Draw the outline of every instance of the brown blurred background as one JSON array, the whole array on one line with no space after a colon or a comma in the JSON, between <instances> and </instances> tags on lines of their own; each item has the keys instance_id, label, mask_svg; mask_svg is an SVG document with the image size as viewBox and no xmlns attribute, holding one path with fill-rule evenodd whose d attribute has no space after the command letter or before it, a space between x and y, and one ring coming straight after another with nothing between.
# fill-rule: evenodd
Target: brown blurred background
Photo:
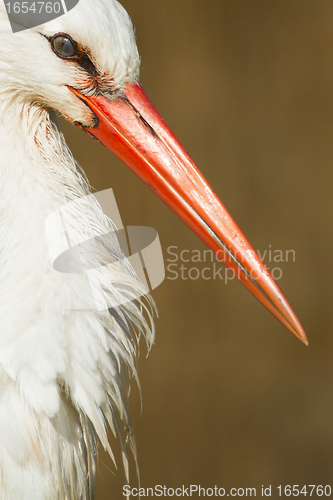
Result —
<instances>
[{"instance_id":1,"label":"brown blurred background","mask_svg":"<svg viewBox=\"0 0 333 500\"><path fill-rule=\"evenodd\" d=\"M332 259L333 188L333 0L122 0L136 28L139 49L142 57L142 83L153 102L194 159L254 246L260 250L295 250L296 262L278 263L284 275L279 282L308 334L310 344L307 349L285 329L236 281L226 285L219 280L167 280L152 293L159 310L156 343L148 359L142 342L139 371L143 395L143 412L141 417L139 392L133 384L131 412L137 440L142 486L166 485L170 487L197 484L207 487L256 487L285 484L333 484L333 306ZM85 170L92 185L98 190L113 187L125 225L148 225L158 230L164 252L171 244L182 249L204 249L203 244L124 166L107 150L70 125L64 123L64 130L73 153ZM119 449L116 441L118 473L105 455L101 453L96 500L121 499L124 480ZM206 264L184 264L202 269Z\"/></svg>"}]
</instances>

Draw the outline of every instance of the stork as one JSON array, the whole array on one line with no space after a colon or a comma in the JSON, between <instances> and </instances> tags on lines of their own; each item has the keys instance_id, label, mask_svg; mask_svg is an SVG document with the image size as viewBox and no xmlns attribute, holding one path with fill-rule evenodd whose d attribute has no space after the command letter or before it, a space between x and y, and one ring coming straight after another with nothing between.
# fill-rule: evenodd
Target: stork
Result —
<instances>
[{"instance_id":1,"label":"stork","mask_svg":"<svg viewBox=\"0 0 333 500\"><path fill-rule=\"evenodd\" d=\"M2 34L0 42L0 329L0 500L87 500L93 497L96 454L98 441L112 455L107 436L107 426L121 437L126 476L128 480L127 447L136 455L134 438L128 413L129 380L136 375L137 338L143 333L150 347L154 339L151 312L154 306L150 298L138 299L143 287L128 262L123 257L111 223L104 215L98 203L81 204L70 220L73 229L84 236L92 226L102 233L110 232L108 243L100 252L98 260L111 264L101 266L98 285L100 295L114 297L124 294L128 299L117 307L102 311L84 307L88 300L89 288L84 273L61 273L54 270L47 246L44 221L55 211L90 194L89 185L72 157L57 123L56 112L62 115L100 141L125 162L218 256L259 301L299 339L307 343L305 333L283 294L254 250L200 172L150 102L139 82L140 61L131 22L123 7L115 0L81 0L70 12L47 23L15 34ZM0 10L0 31L8 31L8 17L2 4Z\"/></svg>"}]
</instances>

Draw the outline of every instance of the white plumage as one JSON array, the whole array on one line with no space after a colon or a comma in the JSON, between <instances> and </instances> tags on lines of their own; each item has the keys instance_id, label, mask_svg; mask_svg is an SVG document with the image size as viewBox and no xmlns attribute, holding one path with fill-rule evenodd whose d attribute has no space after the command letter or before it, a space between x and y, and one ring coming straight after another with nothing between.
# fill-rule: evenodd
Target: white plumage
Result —
<instances>
[{"instance_id":1,"label":"white plumage","mask_svg":"<svg viewBox=\"0 0 333 500\"><path fill-rule=\"evenodd\" d=\"M121 6L112 0L81 0L78 6L66 15L42 27L20 33L1 36L0 49L0 318L1 325L0 346L0 500L85 499L92 495L97 436L111 454L107 439L107 422L122 435L125 426L130 447L134 445L127 407L130 379L135 372L136 336L143 332L149 344L153 341L153 334L144 318L142 303L130 301L110 313L83 309L90 291L84 275L59 273L53 269L46 244L45 220L54 210L89 193L89 186L77 166L56 123L53 108L84 124L90 119L87 108L64 86L82 80L84 72L74 71L72 66L54 55L45 36L64 31L85 45L96 49L92 56L104 70L112 73L114 81L119 85L138 76L139 60L130 21ZM126 295L143 288L124 259L121 268L101 267L101 285L108 286L102 293L122 293L126 284ZM85 236L92 225L104 233L112 226L97 203L82 208L78 230ZM111 233L108 239L111 254L120 254L118 243ZM8 22L2 6L0 29L6 30ZM124 442L124 459L126 464L126 446ZM73 227L77 220L73 215Z\"/></svg>"}]
</instances>

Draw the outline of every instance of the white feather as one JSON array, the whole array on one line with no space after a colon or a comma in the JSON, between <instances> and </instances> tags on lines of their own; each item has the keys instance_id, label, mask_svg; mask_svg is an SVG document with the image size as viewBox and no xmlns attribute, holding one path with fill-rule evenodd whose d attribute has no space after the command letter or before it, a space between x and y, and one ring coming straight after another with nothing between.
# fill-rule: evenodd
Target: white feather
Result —
<instances>
[{"instance_id":1,"label":"white feather","mask_svg":"<svg viewBox=\"0 0 333 500\"><path fill-rule=\"evenodd\" d=\"M45 36L64 31L89 49L95 63L103 73L105 82L112 81L113 88L119 89L128 81L138 78L139 60L131 23L123 8L115 0L80 0L79 5L67 14L41 27L13 35L2 35L0 47L0 379L0 500L83 500L92 498L93 492L97 438L112 456L107 437L107 425L119 431L123 442L125 471L128 477L125 439L135 453L135 444L128 413L129 380L136 375L137 340L142 332L150 346L155 336L151 327L151 301L145 306L137 297L142 294L143 288L127 261L123 259L117 240L112 233L113 227L97 203L78 203L69 213L68 223L85 240L93 227L101 234L109 232L105 245L96 247L91 259L106 264L97 271L94 285L106 300L126 295L130 300L110 311L98 311L88 307L91 302L91 289L85 274L61 273L54 270L48 250L44 222L52 212L89 194L89 186L74 161L57 126L53 109L87 125L92 119L88 109L65 87L87 76L53 53ZM0 21L0 30L8 24L2 7ZM116 264L111 263L115 256L120 261ZM127 430L126 440L122 428Z\"/></svg>"}]
</instances>

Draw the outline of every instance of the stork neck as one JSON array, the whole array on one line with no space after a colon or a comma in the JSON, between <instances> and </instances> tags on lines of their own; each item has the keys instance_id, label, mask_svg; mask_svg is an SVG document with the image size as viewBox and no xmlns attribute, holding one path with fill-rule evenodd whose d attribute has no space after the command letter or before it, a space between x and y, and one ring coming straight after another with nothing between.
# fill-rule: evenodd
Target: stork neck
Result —
<instances>
[{"instance_id":1,"label":"stork neck","mask_svg":"<svg viewBox=\"0 0 333 500\"><path fill-rule=\"evenodd\" d=\"M30 214L34 214L34 207L40 212L41 210L47 215L58 206L87 193L87 187L84 180L77 170L75 162L58 127L56 115L40 107L32 106L13 107L0 103L0 203L2 208L6 207L6 217L11 206L15 205L16 209L28 210Z\"/></svg>"},{"instance_id":2,"label":"stork neck","mask_svg":"<svg viewBox=\"0 0 333 500\"><path fill-rule=\"evenodd\" d=\"M17 269L22 266L38 274L42 267L44 273L50 264L45 235L45 221L52 212L64 204L87 194L88 188L82 176L78 173L75 162L69 150L52 114L41 108L31 106L24 109L10 108L6 107L0 115L0 263L10 261ZM20 279L19 273L14 275L8 265L0 266L0 277L5 285L5 277L10 280L10 287L13 289L15 278ZM17 280L16 285L20 286Z\"/></svg>"}]
</instances>

